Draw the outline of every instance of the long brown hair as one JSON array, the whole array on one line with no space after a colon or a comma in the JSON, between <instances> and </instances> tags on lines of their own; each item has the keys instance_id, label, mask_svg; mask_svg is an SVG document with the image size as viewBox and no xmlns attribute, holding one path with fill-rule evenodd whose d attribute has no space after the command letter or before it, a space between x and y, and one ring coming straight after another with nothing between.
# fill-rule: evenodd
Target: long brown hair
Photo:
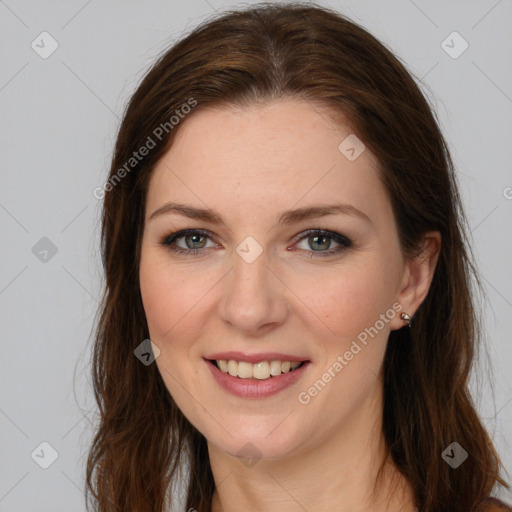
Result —
<instances>
[{"instance_id":1,"label":"long brown hair","mask_svg":"<svg viewBox=\"0 0 512 512\"><path fill-rule=\"evenodd\" d=\"M92 502L94 511L161 512L177 499L171 489L185 463L189 470L181 475L187 487L186 508L209 512L214 485L205 439L183 416L166 388L155 364L146 366L134 356L134 349L149 336L140 294L138 272L148 181L153 167L169 148L179 127L196 109L223 104L247 105L252 103L290 97L329 107L333 118L347 118L353 131L377 157L381 168L381 177L391 201L404 254L414 255L424 232L437 229L442 235L442 247L429 294L415 315L413 328L391 332L384 362L383 429L392 460L412 485L420 511L478 511L497 483L506 485L499 475L502 464L476 412L467 385L479 338L479 327L473 304L472 278L476 276L467 242L467 229L449 151L427 100L399 60L367 31L335 12L312 4L281 4L271 3L228 12L207 21L165 52L148 72L128 104L117 139L109 177L104 193L102 224L102 254L106 282L95 339L93 358L93 385L101 419L87 461L87 506ZM470 456L455 470L442 459L442 452L455 440ZM142 146L150 148L145 157L130 160Z\"/></svg>"}]
</instances>

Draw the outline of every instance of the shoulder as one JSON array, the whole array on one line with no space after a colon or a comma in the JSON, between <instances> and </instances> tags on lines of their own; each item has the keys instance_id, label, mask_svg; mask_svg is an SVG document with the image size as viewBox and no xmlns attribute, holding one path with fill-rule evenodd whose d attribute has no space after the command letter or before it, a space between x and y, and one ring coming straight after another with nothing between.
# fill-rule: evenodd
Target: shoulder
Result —
<instances>
[{"instance_id":1,"label":"shoulder","mask_svg":"<svg viewBox=\"0 0 512 512\"><path fill-rule=\"evenodd\" d=\"M512 512L512 508L510 506L496 498L488 498L485 502L482 508L482 512Z\"/></svg>"}]
</instances>

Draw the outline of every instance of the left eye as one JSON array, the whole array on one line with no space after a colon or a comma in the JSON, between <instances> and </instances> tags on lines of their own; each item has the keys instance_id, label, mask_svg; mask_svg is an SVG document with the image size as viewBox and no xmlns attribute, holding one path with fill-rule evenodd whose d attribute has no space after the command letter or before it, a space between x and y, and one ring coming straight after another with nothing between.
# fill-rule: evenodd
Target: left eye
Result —
<instances>
[{"instance_id":1,"label":"left eye","mask_svg":"<svg viewBox=\"0 0 512 512\"><path fill-rule=\"evenodd\" d=\"M344 236L338 233L327 231L321 231L317 230L308 232L305 236L301 237L297 246L299 249L309 251L311 252L311 257L328 255L337 253L351 246L352 242ZM334 248L332 244L336 244Z\"/></svg>"}]
</instances>

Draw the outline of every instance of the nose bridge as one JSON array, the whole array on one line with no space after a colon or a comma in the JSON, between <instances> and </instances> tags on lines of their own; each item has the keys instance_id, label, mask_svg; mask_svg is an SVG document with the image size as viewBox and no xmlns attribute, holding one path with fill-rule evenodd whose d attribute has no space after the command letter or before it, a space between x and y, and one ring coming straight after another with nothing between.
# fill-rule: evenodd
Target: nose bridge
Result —
<instances>
[{"instance_id":1,"label":"nose bridge","mask_svg":"<svg viewBox=\"0 0 512 512\"><path fill-rule=\"evenodd\" d=\"M280 281L273 275L273 271L269 267L269 261L268 254L262 249L255 252L256 249L249 240L248 244L241 243L233 260L233 269L229 276L220 307L220 313L224 321L241 330L248 332L255 332L263 326L270 324L279 324L286 318L288 307Z\"/></svg>"}]
</instances>

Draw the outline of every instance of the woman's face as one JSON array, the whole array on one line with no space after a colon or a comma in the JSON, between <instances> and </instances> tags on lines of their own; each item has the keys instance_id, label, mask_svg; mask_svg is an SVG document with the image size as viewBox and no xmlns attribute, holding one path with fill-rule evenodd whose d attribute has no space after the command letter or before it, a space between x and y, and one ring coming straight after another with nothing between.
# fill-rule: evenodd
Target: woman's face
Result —
<instances>
[{"instance_id":1,"label":"woman's face","mask_svg":"<svg viewBox=\"0 0 512 512\"><path fill-rule=\"evenodd\" d=\"M212 447L240 456L251 449L260 456L273 457L303 453L339 436L356 435L362 425L379 424L382 401L381 367L389 331L402 327L400 299L407 277L390 202L378 177L376 158L351 135L350 127L333 124L324 108L298 100L284 100L243 108L207 109L193 113L180 128L174 143L155 168L149 185L140 269L141 292L151 339L161 351L156 363L170 394L191 423L206 437Z\"/></svg>"}]
</instances>

